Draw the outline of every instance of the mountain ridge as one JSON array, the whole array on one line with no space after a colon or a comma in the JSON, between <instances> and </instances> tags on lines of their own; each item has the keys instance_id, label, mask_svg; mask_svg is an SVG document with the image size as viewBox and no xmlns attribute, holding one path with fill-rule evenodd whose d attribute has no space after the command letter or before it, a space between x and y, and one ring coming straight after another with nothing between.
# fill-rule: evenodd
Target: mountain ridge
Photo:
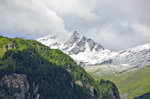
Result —
<instances>
[{"instance_id":1,"label":"mountain ridge","mask_svg":"<svg viewBox=\"0 0 150 99\"><path fill-rule=\"evenodd\" d=\"M136 68L139 68L146 65L150 64L150 43L142 45L129 49L116 52L106 49L100 44L91 39L84 37L86 36L81 36L77 31L73 31L75 32L72 32L70 38L66 38L66 40L58 40L56 35L55 38L48 38L47 36L37 39L39 41L43 44L44 44L52 48L60 49L61 50L72 57L77 63L83 66L106 66L106 65L117 70L117 72L121 72L125 70ZM50 37L52 37L53 33Z\"/></svg>"}]
</instances>

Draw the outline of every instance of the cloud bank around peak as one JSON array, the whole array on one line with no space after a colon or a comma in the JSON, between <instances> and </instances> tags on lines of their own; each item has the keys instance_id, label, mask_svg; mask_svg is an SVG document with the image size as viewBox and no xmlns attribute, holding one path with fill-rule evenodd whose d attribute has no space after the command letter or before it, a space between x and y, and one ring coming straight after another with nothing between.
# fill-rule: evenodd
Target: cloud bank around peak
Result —
<instances>
[{"instance_id":1,"label":"cloud bank around peak","mask_svg":"<svg viewBox=\"0 0 150 99\"><path fill-rule=\"evenodd\" d=\"M116 50L120 50L125 49L149 42L150 42L150 12L149 14L150 8L150 0L12 0L0 0L0 34L13 37L25 37L35 39L42 36L48 35L49 33L53 33L60 36L60 37L65 38L69 31L76 30L84 35L93 39L100 43L105 47L109 49Z\"/></svg>"}]
</instances>

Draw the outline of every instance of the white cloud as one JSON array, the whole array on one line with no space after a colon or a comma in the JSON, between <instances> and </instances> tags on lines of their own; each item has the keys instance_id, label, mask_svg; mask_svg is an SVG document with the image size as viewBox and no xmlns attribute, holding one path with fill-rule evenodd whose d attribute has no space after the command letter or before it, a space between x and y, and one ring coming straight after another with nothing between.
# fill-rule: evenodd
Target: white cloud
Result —
<instances>
[{"instance_id":1,"label":"white cloud","mask_svg":"<svg viewBox=\"0 0 150 99\"><path fill-rule=\"evenodd\" d=\"M94 13L91 12L93 11L95 7L91 6L94 5L94 2L91 2L90 6L87 5L90 5L85 2L89 2L92 0L45 0L45 2L49 8L53 9L58 13L63 16L68 15L72 15L80 17L83 19L85 19L87 21L91 21L99 18L98 17L98 16Z\"/></svg>"},{"instance_id":2,"label":"white cloud","mask_svg":"<svg viewBox=\"0 0 150 99\"><path fill-rule=\"evenodd\" d=\"M104 27L98 28L93 28L89 29L86 35L91 38L97 40L95 41L102 43L100 44L105 45L103 46L112 50L121 50L134 47L140 44L144 44L145 43L150 42L150 28L149 26L138 23L132 23L122 22L118 23L118 22L114 24L109 24L102 26Z\"/></svg>"},{"instance_id":3,"label":"white cloud","mask_svg":"<svg viewBox=\"0 0 150 99\"><path fill-rule=\"evenodd\" d=\"M146 25L141 24L137 23L138 24L132 24L131 26L134 30L135 31L135 35L139 37L137 38L148 41L150 38L150 27L149 27Z\"/></svg>"},{"instance_id":4,"label":"white cloud","mask_svg":"<svg viewBox=\"0 0 150 99\"><path fill-rule=\"evenodd\" d=\"M102 43L103 46L104 44L104 47L115 50L120 50L125 49L149 42L150 42L150 15L149 11L150 9L150 5L149 7L150 1L148 0L99 0L96 1L100 3L97 3L96 10L97 8L96 12L100 17L95 24L98 24L94 27L89 27L87 31L88 31L86 35L93 38L94 39L98 42Z\"/></svg>"},{"instance_id":5,"label":"white cloud","mask_svg":"<svg viewBox=\"0 0 150 99\"><path fill-rule=\"evenodd\" d=\"M112 25L108 25L110 26L99 28L97 28L89 29L87 36L90 37L96 41L100 43L106 48L117 51L117 50L124 49L134 46L133 44L137 41L135 40L137 39L133 38L133 34L128 35L124 34L118 33L118 30L115 30ZM119 48L118 46L119 44Z\"/></svg>"},{"instance_id":6,"label":"white cloud","mask_svg":"<svg viewBox=\"0 0 150 99\"><path fill-rule=\"evenodd\" d=\"M17 35L21 35L29 37L30 36L37 37L45 35L49 33L63 34L67 33L67 29L66 31L64 25L62 18L57 15L54 11L50 9L42 2L35 0L26 0L22 1L18 0L1 0L0 7L0 32L3 33L11 34L14 33ZM24 34L21 34L22 33Z\"/></svg>"}]
</instances>

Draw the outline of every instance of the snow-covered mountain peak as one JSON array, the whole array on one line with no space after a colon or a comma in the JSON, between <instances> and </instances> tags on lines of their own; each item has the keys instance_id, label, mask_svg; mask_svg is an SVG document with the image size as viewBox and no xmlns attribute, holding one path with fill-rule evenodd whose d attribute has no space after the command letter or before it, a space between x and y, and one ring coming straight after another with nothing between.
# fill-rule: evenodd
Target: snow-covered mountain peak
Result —
<instances>
[{"instance_id":1,"label":"snow-covered mountain peak","mask_svg":"<svg viewBox=\"0 0 150 99\"><path fill-rule=\"evenodd\" d=\"M100 65L98 66L104 65L102 66L106 65L110 67L115 68L120 70L124 70L132 68L139 67L150 64L150 43L143 45L138 46L134 48L129 49L120 51L118 52L114 52L104 48L102 45L89 38L87 38L84 36L80 35L77 31L74 31L67 35L69 36L65 38L65 40L60 39L55 35L51 34L47 36L37 39L37 40L51 48L59 49L61 50L72 57L76 62L83 66L91 66Z\"/></svg>"},{"instance_id":2,"label":"snow-covered mountain peak","mask_svg":"<svg viewBox=\"0 0 150 99\"><path fill-rule=\"evenodd\" d=\"M81 35L76 31L74 31L73 33L72 31L72 36L75 37L79 37L80 39Z\"/></svg>"},{"instance_id":3,"label":"snow-covered mountain peak","mask_svg":"<svg viewBox=\"0 0 150 99\"><path fill-rule=\"evenodd\" d=\"M102 46L96 42L91 39L87 38L86 37L81 35L76 31L75 31L71 33L70 33L68 38L64 40L59 39L56 35L51 34L47 36L37 39L37 40L46 45L51 47L52 48L56 48L60 49L69 54L77 54L81 52L84 52L85 50L96 51L104 50L103 46Z\"/></svg>"}]
</instances>

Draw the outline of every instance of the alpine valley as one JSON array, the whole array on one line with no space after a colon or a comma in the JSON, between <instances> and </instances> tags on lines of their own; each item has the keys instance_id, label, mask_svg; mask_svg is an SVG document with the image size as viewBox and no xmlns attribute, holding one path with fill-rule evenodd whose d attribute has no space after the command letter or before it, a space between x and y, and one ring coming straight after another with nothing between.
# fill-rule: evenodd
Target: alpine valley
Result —
<instances>
[{"instance_id":1,"label":"alpine valley","mask_svg":"<svg viewBox=\"0 0 150 99\"><path fill-rule=\"evenodd\" d=\"M134 48L129 49L116 52L106 49L100 44L91 39L81 35L76 31L74 31L69 34L65 39L65 40L61 38L56 35L51 34L47 36L37 39L37 41L38 41L45 45L51 47L49 48L59 49L70 56L70 57L74 59L78 64L83 66L85 70L97 79L107 79L112 81L116 83L118 87L122 97L122 99L127 99L137 97L145 93L150 92L150 84L149 82L145 85L143 80L144 78L146 81L150 81L150 76L149 78L148 72L145 71L148 69L150 72L149 68L150 69L148 65L150 64L150 43L138 46ZM130 84L130 83L125 85L121 82L130 82L128 78L128 77L132 78L136 78L140 75L134 75L138 73L142 75L143 73L143 79L137 78L134 83ZM136 89L130 89L133 87L127 88L127 87L131 86L135 86L134 85L138 85ZM134 90L134 92L132 95L132 90ZM143 82L138 84L137 84L138 82ZM139 90L138 86L141 86ZM145 88L148 87L146 91ZM142 69L144 68L148 68L146 69ZM126 86L126 90L124 90ZM144 98L146 99L148 99L149 98ZM142 99L144 99L143 98L139 98ZM140 90L142 91L137 91Z\"/></svg>"}]
</instances>

